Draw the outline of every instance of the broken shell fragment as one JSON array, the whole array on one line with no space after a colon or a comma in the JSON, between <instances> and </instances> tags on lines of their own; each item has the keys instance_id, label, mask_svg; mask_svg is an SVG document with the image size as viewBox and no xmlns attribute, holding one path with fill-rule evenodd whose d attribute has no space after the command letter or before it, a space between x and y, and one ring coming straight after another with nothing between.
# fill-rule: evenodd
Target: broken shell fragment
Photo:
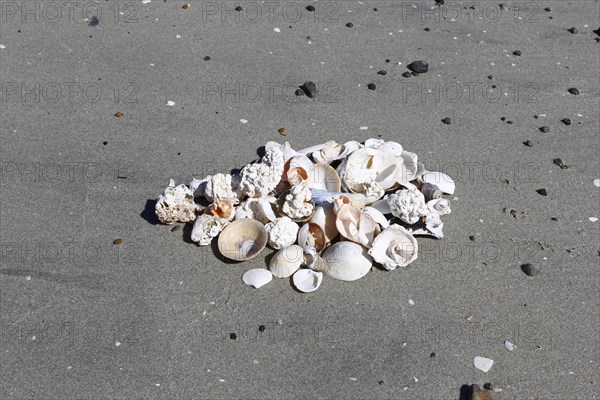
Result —
<instances>
[{"instance_id":1,"label":"broken shell fragment","mask_svg":"<svg viewBox=\"0 0 600 400\"><path fill-rule=\"evenodd\" d=\"M421 188L421 191L427 201L431 201L430 200L442 198L442 192L435 184L429 183L424 183Z\"/></svg>"},{"instance_id":2,"label":"broken shell fragment","mask_svg":"<svg viewBox=\"0 0 600 400\"><path fill-rule=\"evenodd\" d=\"M361 278L369 272L372 266L372 260L367 251L367 249L356 243L347 241L343 241L335 244L325 250L322 257L327 264L325 271L332 278L344 281L353 281Z\"/></svg>"},{"instance_id":3,"label":"broken shell fragment","mask_svg":"<svg viewBox=\"0 0 600 400\"><path fill-rule=\"evenodd\" d=\"M226 219L231 222L235 216L235 208L231 200L221 200L217 199L207 207L204 211L205 214L213 215L217 217Z\"/></svg>"},{"instance_id":4,"label":"broken shell fragment","mask_svg":"<svg viewBox=\"0 0 600 400\"><path fill-rule=\"evenodd\" d=\"M430 212L435 213L439 213L437 214L442 215L449 214L451 211L449 203L450 202L446 199L435 199L431 200L426 203L428 208Z\"/></svg>"},{"instance_id":5,"label":"broken shell fragment","mask_svg":"<svg viewBox=\"0 0 600 400\"><path fill-rule=\"evenodd\" d=\"M298 224L293 221L288 217L284 216L276 219L272 222L266 223L265 228L269 235L268 244L274 249L279 250L295 243L298 235L299 228Z\"/></svg>"},{"instance_id":6,"label":"broken shell fragment","mask_svg":"<svg viewBox=\"0 0 600 400\"><path fill-rule=\"evenodd\" d=\"M167 224L172 224L176 222L187 222L194 221L200 212L200 207L194 202L193 195L193 191L183 184L176 186L174 180L171 179L168 186L158 198L155 205L155 212L160 222Z\"/></svg>"},{"instance_id":7,"label":"broken shell fragment","mask_svg":"<svg viewBox=\"0 0 600 400\"><path fill-rule=\"evenodd\" d=\"M273 277L272 273L268 270L261 268L255 268L247 271L242 275L242 281L247 285L252 286L256 288L259 288L263 286L272 281Z\"/></svg>"},{"instance_id":8,"label":"broken shell fragment","mask_svg":"<svg viewBox=\"0 0 600 400\"><path fill-rule=\"evenodd\" d=\"M240 210L237 215L235 219L245 218L249 218L254 219L264 224L274 221L277 217L273 209L272 204L268 200L268 198L248 198L239 208Z\"/></svg>"},{"instance_id":9,"label":"broken shell fragment","mask_svg":"<svg viewBox=\"0 0 600 400\"><path fill-rule=\"evenodd\" d=\"M312 292L318 289L321 284L323 276L322 272L318 272L308 269L302 269L295 272L292 279L295 287L300 291L306 293Z\"/></svg>"},{"instance_id":10,"label":"broken shell fragment","mask_svg":"<svg viewBox=\"0 0 600 400\"><path fill-rule=\"evenodd\" d=\"M295 245L291 245L278 251L270 261L269 268L275 278L286 278L290 276L299 269L304 260L304 253L302 247Z\"/></svg>"},{"instance_id":11,"label":"broken shell fragment","mask_svg":"<svg viewBox=\"0 0 600 400\"><path fill-rule=\"evenodd\" d=\"M336 170L328 164L314 164L308 171L308 175L305 184L308 188L324 190L328 192L339 192L341 189L341 180Z\"/></svg>"},{"instance_id":12,"label":"broken shell fragment","mask_svg":"<svg viewBox=\"0 0 600 400\"><path fill-rule=\"evenodd\" d=\"M455 188L455 183L451 177L441 172L427 172L422 175L422 179L424 183L430 183L436 185L442 192L450 195L454 194Z\"/></svg>"},{"instance_id":13,"label":"broken shell fragment","mask_svg":"<svg viewBox=\"0 0 600 400\"><path fill-rule=\"evenodd\" d=\"M318 255L317 250L313 247L304 247L304 265L312 270L317 271L324 271L326 267L326 263L324 259Z\"/></svg>"},{"instance_id":14,"label":"broken shell fragment","mask_svg":"<svg viewBox=\"0 0 600 400\"><path fill-rule=\"evenodd\" d=\"M320 225L313 223L305 223L300 229L298 233L298 245L304 248L307 247L313 247L319 252L324 248L327 243L326 237L324 232Z\"/></svg>"},{"instance_id":15,"label":"broken shell fragment","mask_svg":"<svg viewBox=\"0 0 600 400\"><path fill-rule=\"evenodd\" d=\"M388 227L376 237L371 248L368 253L372 256L374 261L380 264L387 270L393 270L397 268L406 266L417 258L418 248L417 242L413 235L400 225L394 224Z\"/></svg>"},{"instance_id":16,"label":"broken shell fragment","mask_svg":"<svg viewBox=\"0 0 600 400\"><path fill-rule=\"evenodd\" d=\"M209 176L199 183L196 181L192 181L194 185L198 185L197 191L203 194L209 202L213 202L217 199L222 200L231 200L235 204L239 203L240 192L238 187L239 183L239 177L228 174L220 173L212 176Z\"/></svg>"},{"instance_id":17,"label":"broken shell fragment","mask_svg":"<svg viewBox=\"0 0 600 400\"><path fill-rule=\"evenodd\" d=\"M253 219L245 218L244 219L236 220L229 224L220 234L218 240L218 247L221 254L230 259L238 261L248 260L256 256L265 248L268 238L267 232L263 224Z\"/></svg>"}]
</instances>

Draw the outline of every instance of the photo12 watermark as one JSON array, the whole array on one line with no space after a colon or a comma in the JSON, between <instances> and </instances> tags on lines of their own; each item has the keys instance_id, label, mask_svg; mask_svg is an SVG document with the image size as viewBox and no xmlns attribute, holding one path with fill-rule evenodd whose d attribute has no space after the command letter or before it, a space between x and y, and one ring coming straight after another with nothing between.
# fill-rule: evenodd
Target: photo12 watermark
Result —
<instances>
[{"instance_id":1,"label":"photo12 watermark","mask_svg":"<svg viewBox=\"0 0 600 400\"><path fill-rule=\"evenodd\" d=\"M140 1L120 1L116 0L104 1L69 1L22 0L18 1L0 1L0 22L5 23L14 23L29 24L40 23L49 24L72 23L82 21L88 22L94 26L94 22L131 24L137 23L143 19L140 9L142 5Z\"/></svg>"},{"instance_id":2,"label":"photo12 watermark","mask_svg":"<svg viewBox=\"0 0 600 400\"><path fill-rule=\"evenodd\" d=\"M0 161L0 182L10 184L21 184L28 185L34 183L65 184L83 184L127 182L137 182L138 172L137 166L129 163L77 162L40 162L34 161L30 162L16 161Z\"/></svg>"},{"instance_id":3,"label":"photo12 watermark","mask_svg":"<svg viewBox=\"0 0 600 400\"><path fill-rule=\"evenodd\" d=\"M200 88L200 92L199 96L201 104L229 104L231 105L243 103L260 103L264 104L271 103L279 103L283 102L290 103L311 102L336 103L340 101L341 91L341 85L337 82L315 82L313 87L311 86L310 90L297 82L253 81L222 81L220 82L203 82Z\"/></svg>"},{"instance_id":4,"label":"photo12 watermark","mask_svg":"<svg viewBox=\"0 0 600 400\"><path fill-rule=\"evenodd\" d=\"M2 81L0 85L0 103L9 104L61 104L68 103L81 105L86 104L95 104L101 102L120 104L137 103L141 86L134 82L116 82L112 83L94 82L52 82L32 81L28 82L20 81Z\"/></svg>"}]
</instances>

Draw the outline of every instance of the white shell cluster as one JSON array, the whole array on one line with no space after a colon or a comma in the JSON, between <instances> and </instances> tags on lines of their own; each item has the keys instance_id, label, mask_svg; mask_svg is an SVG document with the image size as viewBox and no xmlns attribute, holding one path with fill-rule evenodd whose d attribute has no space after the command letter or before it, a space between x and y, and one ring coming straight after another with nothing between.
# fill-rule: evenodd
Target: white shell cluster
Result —
<instances>
[{"instance_id":1,"label":"white shell cluster","mask_svg":"<svg viewBox=\"0 0 600 400\"><path fill-rule=\"evenodd\" d=\"M175 186L173 179L157 200L155 210L161 223L194 222L191 239L199 245L209 245L217 236L219 253L230 260L242 261L257 257L267 245L277 251L269 260L269 268L253 268L243 273L242 282L257 289L277 278L290 278L295 288L304 293L313 292L320 287L324 274L336 280L354 281L366 275L376 262L388 271L406 266L418 258L418 244L415 236L426 235L441 239L443 235L442 216L450 213L450 203L442 194L454 194L455 182L445 173L427 171L415 154L407 151L397 142L373 138L361 143L354 141L339 143L332 141L297 151L288 143L268 142L265 146L265 154L260 161L246 165L239 174L219 174L192 180L189 186L183 185Z\"/></svg>"}]
</instances>

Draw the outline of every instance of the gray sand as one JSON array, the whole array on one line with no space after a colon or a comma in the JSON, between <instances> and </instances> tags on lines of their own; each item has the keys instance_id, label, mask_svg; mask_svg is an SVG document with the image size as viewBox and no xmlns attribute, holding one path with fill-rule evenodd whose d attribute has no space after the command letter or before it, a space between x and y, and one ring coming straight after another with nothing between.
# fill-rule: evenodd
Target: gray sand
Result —
<instances>
[{"instance_id":1,"label":"gray sand","mask_svg":"<svg viewBox=\"0 0 600 400\"><path fill-rule=\"evenodd\" d=\"M188 2L168 0L79 3L1 0L0 32L1 114L1 210L0 235L1 399L133 398L274 399L311 398L360 399L458 399L462 385L491 383L502 390L495 399L598 399L599 230L599 189L592 182L600 177L598 50L598 1L556 1L509 3L501 10L497 2L452 2L435 9L433 0L413 3L368 1L273 2L273 15L262 2ZM257 149L269 140L288 141L297 149L328 140L363 140L381 135L416 153L428 168L453 175L458 186L441 240L419 238L420 258L405 269L388 272L376 269L358 282L348 283L325 278L319 291L302 295L281 279L255 291L240 280L244 270L264 264L264 257L240 264L223 264L210 248L190 243L190 226L171 232L172 226L159 225L152 214L153 202L172 177L179 183L240 167L257 158ZM294 96L296 87L309 79L320 87L317 99ZM427 60L430 71L417 77L403 78L408 63ZM488 374L473 367L475 355L496 361ZM540 273L530 278L520 270L522 263L532 263ZM561 169L551 161L559 156L569 168ZM503 348L505 339L516 345L512 353ZM303 8L311 3L318 8L312 13ZM578 87L579 96L566 91ZM545 187L547 197L535 192ZM285 138L276 130L285 126Z\"/></svg>"}]
</instances>

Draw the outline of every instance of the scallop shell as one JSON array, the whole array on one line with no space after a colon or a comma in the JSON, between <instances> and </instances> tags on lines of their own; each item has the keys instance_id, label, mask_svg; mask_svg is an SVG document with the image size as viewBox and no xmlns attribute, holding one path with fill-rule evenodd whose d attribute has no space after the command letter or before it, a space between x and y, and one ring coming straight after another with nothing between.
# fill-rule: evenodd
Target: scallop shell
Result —
<instances>
[{"instance_id":1,"label":"scallop shell","mask_svg":"<svg viewBox=\"0 0 600 400\"><path fill-rule=\"evenodd\" d=\"M273 277L272 273L268 270L261 268L255 268L247 271L242 275L242 281L247 285L252 286L256 288L259 288L263 286L272 281Z\"/></svg>"},{"instance_id":2,"label":"scallop shell","mask_svg":"<svg viewBox=\"0 0 600 400\"><path fill-rule=\"evenodd\" d=\"M299 269L304 260L304 253L302 247L296 245L292 245L278 251L270 261L269 268L275 278L286 278L290 276Z\"/></svg>"},{"instance_id":3,"label":"scallop shell","mask_svg":"<svg viewBox=\"0 0 600 400\"><path fill-rule=\"evenodd\" d=\"M295 272L293 276L293 282L295 287L302 292L307 293L312 292L318 289L321 284L323 276L322 272L316 272L312 270L308 269L302 269Z\"/></svg>"},{"instance_id":4,"label":"scallop shell","mask_svg":"<svg viewBox=\"0 0 600 400\"><path fill-rule=\"evenodd\" d=\"M300 229L298 233L298 245L304 248L307 247L313 247L319 252L324 248L327 243L327 240L324 232L320 225L313 223L305 223Z\"/></svg>"},{"instance_id":5,"label":"scallop shell","mask_svg":"<svg viewBox=\"0 0 600 400\"><path fill-rule=\"evenodd\" d=\"M240 261L251 259L259 254L265 247L267 243L268 237L266 229L260 222L245 217L244 219L236 220L228 225L220 234L218 240L218 247L221 254L226 257L233 260Z\"/></svg>"},{"instance_id":6,"label":"scallop shell","mask_svg":"<svg viewBox=\"0 0 600 400\"><path fill-rule=\"evenodd\" d=\"M332 278L344 281L353 281L359 279L367 274L370 270L372 266L372 261L371 256L367 253L367 249L356 243L347 241L343 241L335 244L325 250L322 257L327 264L325 271Z\"/></svg>"}]
</instances>

